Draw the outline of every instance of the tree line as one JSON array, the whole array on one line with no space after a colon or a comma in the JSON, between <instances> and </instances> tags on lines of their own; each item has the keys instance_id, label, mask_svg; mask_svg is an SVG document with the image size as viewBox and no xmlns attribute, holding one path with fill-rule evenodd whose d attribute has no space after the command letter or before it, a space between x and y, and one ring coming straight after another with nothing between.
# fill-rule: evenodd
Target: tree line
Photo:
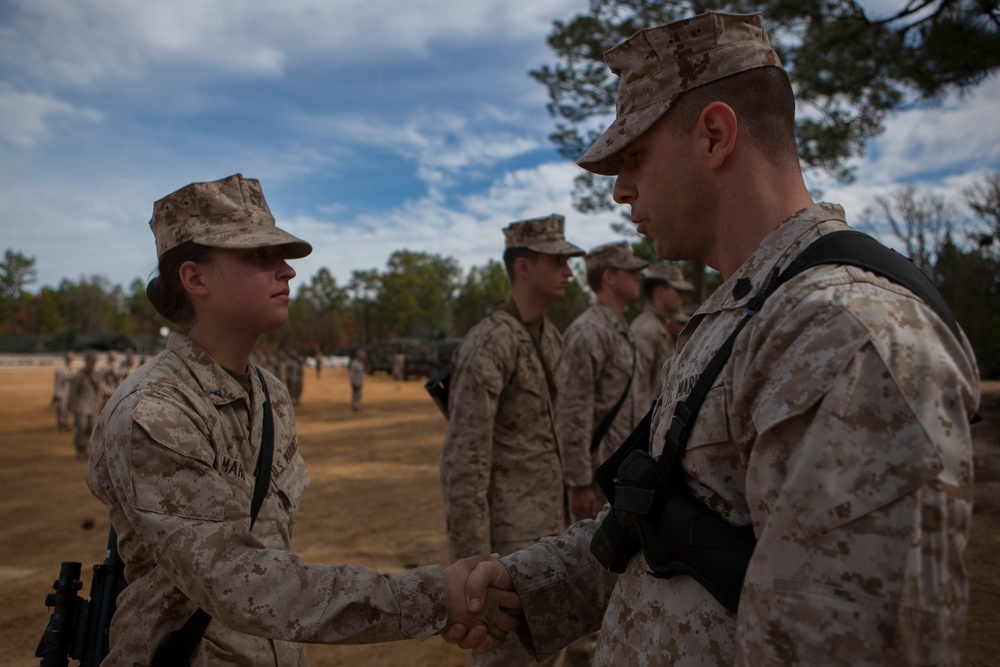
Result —
<instances>
[{"instance_id":1,"label":"tree line","mask_svg":"<svg viewBox=\"0 0 1000 667\"><path fill-rule=\"evenodd\" d=\"M384 339L402 337L430 338L459 337L507 296L508 284L503 264L497 259L463 272L456 258L407 250L393 251L383 270L354 271L346 285L341 285L326 267L296 288L287 325L266 337L263 344L290 350L331 353L367 346ZM878 198L857 217L859 227L881 237L909 257L933 280L969 337L986 377L1000 377L1000 256L1000 172L994 172L969 187L956 199L906 185ZM63 334L117 335L156 335L160 328L171 325L158 315L146 299L144 282L137 278L126 289L98 276L62 280L57 286L28 291L36 279L35 259L8 248L0 265L0 334L30 335ZM580 260L574 260L577 279L571 282L567 295L550 310L549 317L562 330L591 303ZM656 261L647 240L634 240L635 253ZM709 271L706 294L719 284L720 276ZM634 303L626 317L634 316L642 306Z\"/></svg>"}]
</instances>

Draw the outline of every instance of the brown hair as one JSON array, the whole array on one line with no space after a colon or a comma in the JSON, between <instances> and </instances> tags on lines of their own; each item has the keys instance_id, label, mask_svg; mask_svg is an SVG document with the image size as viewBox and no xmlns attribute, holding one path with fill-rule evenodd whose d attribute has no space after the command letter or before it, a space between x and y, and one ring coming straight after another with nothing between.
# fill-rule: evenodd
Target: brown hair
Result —
<instances>
[{"instance_id":1,"label":"brown hair","mask_svg":"<svg viewBox=\"0 0 1000 667\"><path fill-rule=\"evenodd\" d=\"M705 106L715 101L721 101L733 109L746 135L762 154L775 158L797 156L795 137L795 98L787 73L779 67L762 67L731 75L710 83L695 88L682 94L666 114L671 117L678 132L688 132L693 128Z\"/></svg>"},{"instance_id":2,"label":"brown hair","mask_svg":"<svg viewBox=\"0 0 1000 667\"><path fill-rule=\"evenodd\" d=\"M195 312L187 293L180 281L179 272L181 265L188 261L200 264L210 261L212 249L189 240L168 250L159 257L158 266L158 275L152 278L147 285L146 290L147 297L158 313L170 321L183 327L189 327L193 324Z\"/></svg>"},{"instance_id":3,"label":"brown hair","mask_svg":"<svg viewBox=\"0 0 1000 667\"><path fill-rule=\"evenodd\" d=\"M511 284L513 285L515 278L514 265L517 260L522 257L526 258L533 264L537 262L541 253L521 246L507 248L504 253L503 258L504 266Z\"/></svg>"}]
</instances>

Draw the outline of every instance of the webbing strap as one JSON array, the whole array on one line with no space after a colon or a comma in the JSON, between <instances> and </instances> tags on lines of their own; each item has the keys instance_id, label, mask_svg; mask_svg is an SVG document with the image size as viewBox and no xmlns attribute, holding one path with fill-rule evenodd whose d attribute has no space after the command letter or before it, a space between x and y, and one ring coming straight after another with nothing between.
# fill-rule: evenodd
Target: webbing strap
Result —
<instances>
[{"instance_id":1,"label":"webbing strap","mask_svg":"<svg viewBox=\"0 0 1000 667\"><path fill-rule=\"evenodd\" d=\"M760 293L749 300L745 315L706 366L689 395L677 403L667 434L667 443L658 462L658 470L668 475L674 464L683 454L692 428L704 399L731 355L737 337L749 321L762 307L766 299L782 284L809 268L824 264L842 264L855 266L868 270L908 289L928 305L948 327L956 337L960 338L958 325L944 300L924 273L909 260L866 234L853 230L842 230L827 234L814 241L780 272L776 268L768 283Z\"/></svg>"}]
</instances>

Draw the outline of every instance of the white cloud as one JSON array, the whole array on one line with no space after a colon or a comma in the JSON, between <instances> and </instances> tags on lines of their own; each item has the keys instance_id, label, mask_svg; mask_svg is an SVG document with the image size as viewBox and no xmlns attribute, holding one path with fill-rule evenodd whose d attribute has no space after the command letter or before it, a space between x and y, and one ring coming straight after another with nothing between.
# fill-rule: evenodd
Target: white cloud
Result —
<instances>
[{"instance_id":1,"label":"white cloud","mask_svg":"<svg viewBox=\"0 0 1000 667\"><path fill-rule=\"evenodd\" d=\"M242 0L172 0L169 4L128 0L17 0L10 5L11 24L0 32L0 54L6 63L15 63L43 81L85 86L122 78L138 78L157 64L196 64L201 69L271 75L283 73L290 59L323 56L339 64L367 64L407 55L425 55L433 41L450 41L459 43L510 38L538 41L551 27L552 17L566 16L583 9L583 0L537 0L531 3L509 3L505 0L399 2L392 0L286 0L280 3L249 3Z\"/></svg>"},{"instance_id":2,"label":"white cloud","mask_svg":"<svg viewBox=\"0 0 1000 667\"><path fill-rule=\"evenodd\" d=\"M336 222L304 217L285 219L288 231L310 241L316 249L312 255L294 263L300 280L307 281L322 267L328 268L342 286L346 284L353 270L384 270L389 254L404 249L456 257L464 270L501 258L504 246L502 230L511 221L560 213L567 217L567 239L587 249L615 238L609 225L616 220L615 213L585 216L574 211L571 204L572 181L579 169L570 162L552 162L506 174L483 192L465 197L456 205L450 206L432 196L409 202L397 208L361 216L354 220Z\"/></svg>"},{"instance_id":3,"label":"white cloud","mask_svg":"<svg viewBox=\"0 0 1000 667\"><path fill-rule=\"evenodd\" d=\"M0 139L22 147L30 147L49 136L48 120L61 117L91 122L101 121L102 115L93 109L79 108L51 96L28 92L19 92L8 85L0 84Z\"/></svg>"}]
</instances>

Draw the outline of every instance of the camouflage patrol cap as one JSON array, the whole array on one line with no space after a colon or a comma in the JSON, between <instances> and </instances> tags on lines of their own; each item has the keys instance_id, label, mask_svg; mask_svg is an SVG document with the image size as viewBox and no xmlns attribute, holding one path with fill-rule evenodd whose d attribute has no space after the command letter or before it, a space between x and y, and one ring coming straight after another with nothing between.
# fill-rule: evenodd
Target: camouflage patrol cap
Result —
<instances>
[{"instance_id":1,"label":"camouflage patrol cap","mask_svg":"<svg viewBox=\"0 0 1000 667\"><path fill-rule=\"evenodd\" d=\"M595 174L616 175L621 167L621 151L661 118L683 92L734 74L762 67L781 67L780 60L771 46L760 14L734 14L710 12L684 20L643 30L605 53L605 59L613 73L620 76L616 108L617 118L578 161L579 166Z\"/></svg>"},{"instance_id":2,"label":"camouflage patrol cap","mask_svg":"<svg viewBox=\"0 0 1000 667\"><path fill-rule=\"evenodd\" d=\"M263 195L259 180L245 178L239 173L217 181L192 183L155 202L153 214L149 224L155 236L158 258L167 251L189 240L205 246L224 248L250 248L274 246L283 246L286 258L301 258L311 253L312 245L278 228Z\"/></svg>"},{"instance_id":3,"label":"camouflage patrol cap","mask_svg":"<svg viewBox=\"0 0 1000 667\"><path fill-rule=\"evenodd\" d=\"M629 243L623 241L597 246L586 253L585 264L587 272L608 268L613 268L633 271L642 269L648 266L648 262L635 256Z\"/></svg>"},{"instance_id":4,"label":"camouflage patrol cap","mask_svg":"<svg viewBox=\"0 0 1000 667\"><path fill-rule=\"evenodd\" d=\"M564 233L565 218L561 215L553 214L547 217L530 219L512 223L503 229L506 248L522 247L545 254L567 256L581 256L586 253L583 249L565 240Z\"/></svg>"},{"instance_id":5,"label":"camouflage patrol cap","mask_svg":"<svg viewBox=\"0 0 1000 667\"><path fill-rule=\"evenodd\" d=\"M676 266L666 266L655 264L651 264L646 268L645 277L648 280L655 280L665 282L671 287L680 292L692 291L695 287L684 278L681 268Z\"/></svg>"}]
</instances>

